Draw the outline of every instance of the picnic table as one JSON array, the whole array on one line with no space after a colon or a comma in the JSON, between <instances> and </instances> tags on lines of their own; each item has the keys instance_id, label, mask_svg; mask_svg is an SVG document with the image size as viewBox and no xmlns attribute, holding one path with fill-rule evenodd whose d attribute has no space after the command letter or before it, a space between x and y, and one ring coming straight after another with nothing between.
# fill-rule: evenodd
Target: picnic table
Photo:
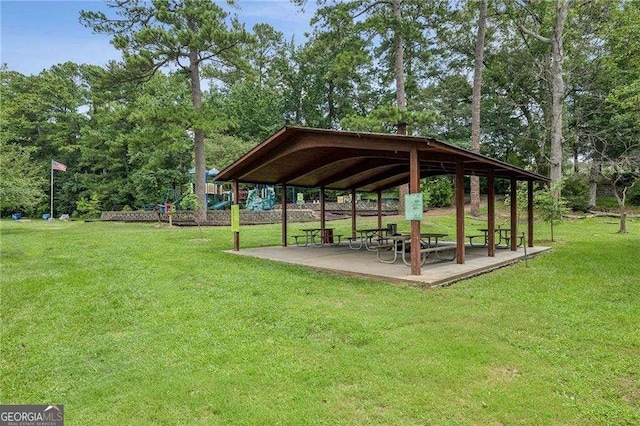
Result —
<instances>
[{"instance_id":1,"label":"picnic table","mask_svg":"<svg viewBox=\"0 0 640 426\"><path fill-rule=\"evenodd\" d=\"M333 233L334 228L307 228L301 229L302 235L293 235L295 243L298 247L305 247L309 245L316 247L321 247L327 244L337 245L340 244L342 235Z\"/></svg>"},{"instance_id":2,"label":"picnic table","mask_svg":"<svg viewBox=\"0 0 640 426\"><path fill-rule=\"evenodd\" d=\"M494 230L498 237L498 241L495 243L497 248L508 248L510 244L511 238L511 228L501 228L499 227ZM483 233L482 235L472 235L468 236L471 247L486 247L488 244L488 238L489 230L485 228L477 230ZM518 242L517 246L522 246L524 238L524 233L515 237L518 238ZM476 238L481 238L483 242L482 244L474 244L473 240Z\"/></svg>"},{"instance_id":3,"label":"picnic table","mask_svg":"<svg viewBox=\"0 0 640 426\"><path fill-rule=\"evenodd\" d=\"M398 253L404 264L410 266L411 262L406 259L406 253L411 252L411 235L405 233L386 237L391 242L387 244L381 244L376 247L378 260L383 263L395 263L398 258ZM454 259L456 254L457 245L453 244L439 244L438 240L447 236L447 234L437 233L421 233L419 250L421 255L421 264L423 265L431 253L435 253L437 258L444 261L449 261ZM393 253L393 257L388 259L381 258L381 252L390 251ZM441 253L446 251L453 251L453 256L450 258L441 257ZM430 240L434 240L433 244Z\"/></svg>"},{"instance_id":4,"label":"picnic table","mask_svg":"<svg viewBox=\"0 0 640 426\"><path fill-rule=\"evenodd\" d=\"M356 232L359 235L355 239L358 243L354 243L354 238L347 238L350 248L355 249L360 249L363 247L370 251L374 251L377 249L375 247L382 241L386 240L389 229L387 228L368 228L366 229L357 229ZM374 237L378 237L376 239L377 244L373 244Z\"/></svg>"}]
</instances>

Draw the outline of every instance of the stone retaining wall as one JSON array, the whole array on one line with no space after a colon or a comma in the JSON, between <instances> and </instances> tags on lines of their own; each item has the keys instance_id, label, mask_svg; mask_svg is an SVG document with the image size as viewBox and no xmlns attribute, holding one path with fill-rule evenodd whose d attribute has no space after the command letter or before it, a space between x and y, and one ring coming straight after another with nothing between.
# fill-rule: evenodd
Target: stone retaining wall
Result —
<instances>
[{"instance_id":1,"label":"stone retaining wall","mask_svg":"<svg viewBox=\"0 0 640 426\"><path fill-rule=\"evenodd\" d=\"M159 214L153 211L108 211L102 212L101 220L106 221L141 222L152 222L159 221L168 222L168 215L161 213ZM287 214L289 222L306 222L319 220L320 203L305 203L303 204L287 204ZM255 224L280 223L282 218L280 206L276 205L276 209L267 211L240 210L240 224ZM209 210L207 214L206 225L230 226L230 210ZM332 212L343 212L348 215L351 211L351 203L340 203L330 202L325 204L325 210ZM184 223L193 223L193 212L181 211L174 213L172 221L177 224ZM359 202L356 207L358 212L365 213L377 212L377 202ZM397 214L397 202L383 202L382 211L386 214Z\"/></svg>"},{"instance_id":2,"label":"stone retaining wall","mask_svg":"<svg viewBox=\"0 0 640 426\"><path fill-rule=\"evenodd\" d=\"M612 186L607 184L601 184L597 186L597 196L600 197L614 197L614 191Z\"/></svg>"},{"instance_id":3,"label":"stone retaining wall","mask_svg":"<svg viewBox=\"0 0 640 426\"><path fill-rule=\"evenodd\" d=\"M101 220L106 221L145 222L153 222L158 221L158 214L152 211L108 211L102 213ZM243 225L253 224L280 223L282 216L281 210L260 211L240 210L240 221ZM207 217L206 224L211 225L230 226L230 210L214 210L212 211L207 211ZM291 222L307 222L317 220L312 210L295 210L288 212L288 220ZM177 224L194 222L192 212L185 211L174 213L172 221ZM168 215L161 213L159 219L164 222L168 222Z\"/></svg>"}]
</instances>

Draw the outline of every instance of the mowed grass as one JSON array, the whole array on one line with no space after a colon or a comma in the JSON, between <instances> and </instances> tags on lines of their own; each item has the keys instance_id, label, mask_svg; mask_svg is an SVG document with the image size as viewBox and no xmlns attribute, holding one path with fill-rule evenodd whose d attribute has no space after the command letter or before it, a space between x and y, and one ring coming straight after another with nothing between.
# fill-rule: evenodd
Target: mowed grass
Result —
<instances>
[{"instance_id":1,"label":"mowed grass","mask_svg":"<svg viewBox=\"0 0 640 426\"><path fill-rule=\"evenodd\" d=\"M232 246L229 228L171 228L149 224L1 221L2 342L1 404L64 404L67 424L333 424L640 424L640 222L629 221L629 235L619 235L613 219L585 219L556 225L556 243L550 243L548 225L539 224L536 234L555 250L529 261L447 287L428 290L366 279L348 277L224 253ZM280 241L280 225L242 227L241 246L277 245ZM428 218L424 228L452 232L453 218ZM348 230L349 220L331 222L341 233ZM290 224L292 231L306 225Z\"/></svg>"}]
</instances>

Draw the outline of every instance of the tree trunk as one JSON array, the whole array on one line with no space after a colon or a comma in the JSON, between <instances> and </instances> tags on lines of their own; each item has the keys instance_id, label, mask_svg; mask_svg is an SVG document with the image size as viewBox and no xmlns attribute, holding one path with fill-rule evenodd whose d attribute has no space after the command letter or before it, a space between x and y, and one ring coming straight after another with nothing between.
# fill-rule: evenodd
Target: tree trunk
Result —
<instances>
[{"instance_id":1,"label":"tree trunk","mask_svg":"<svg viewBox=\"0 0 640 426\"><path fill-rule=\"evenodd\" d=\"M600 161L594 153L591 165L589 175L589 198L588 205L590 209L596 208L597 203L597 189L598 179L600 175L601 171Z\"/></svg>"},{"instance_id":2,"label":"tree trunk","mask_svg":"<svg viewBox=\"0 0 640 426\"><path fill-rule=\"evenodd\" d=\"M562 167L563 153L562 149L563 141L563 105L565 88L563 74L563 62L564 58L563 41L564 26L568 15L568 10L571 0L556 0L555 4L556 12L556 19L551 40L552 48L552 132L550 176L552 185L557 182L562 178Z\"/></svg>"},{"instance_id":3,"label":"tree trunk","mask_svg":"<svg viewBox=\"0 0 640 426\"><path fill-rule=\"evenodd\" d=\"M327 93L328 115L328 119L330 128L334 128L335 124L337 123L336 116L335 104L334 99L334 88L333 81L329 80L327 83Z\"/></svg>"},{"instance_id":4,"label":"tree trunk","mask_svg":"<svg viewBox=\"0 0 640 426\"><path fill-rule=\"evenodd\" d=\"M195 174L194 180L195 182L195 193L199 200L201 208L196 210L195 215L196 221L202 222L206 220L206 215L207 209L205 185L206 181L206 164L204 144L204 130L201 128L194 128ZM199 67L198 52L194 50L189 52L189 65L190 63L189 73L192 96L192 103L197 116L202 106L202 98L201 85L199 73Z\"/></svg>"},{"instance_id":5,"label":"tree trunk","mask_svg":"<svg viewBox=\"0 0 640 426\"><path fill-rule=\"evenodd\" d=\"M395 70L396 96L396 105L401 110L406 110L406 100L404 74L404 55L402 35L400 30L401 22L401 6L402 0L393 0L392 7L395 27L393 40L394 44ZM404 197L409 191L408 184L398 186L399 198L399 211L404 212ZM407 135L407 129L406 122L405 124L402 118L397 125L397 133L401 135Z\"/></svg>"},{"instance_id":6,"label":"tree trunk","mask_svg":"<svg viewBox=\"0 0 640 426\"><path fill-rule=\"evenodd\" d=\"M621 195L618 191L617 184L622 176L620 173L617 178L613 181L612 187L615 197L617 201L620 213L620 227L618 233L627 234L626 219L626 215L627 217L625 205L626 201L626 192L627 188L623 189Z\"/></svg>"},{"instance_id":7,"label":"tree trunk","mask_svg":"<svg viewBox=\"0 0 640 426\"><path fill-rule=\"evenodd\" d=\"M474 71L472 103L471 138L471 149L473 152L480 153L480 109L484 44L486 30L487 0L481 0L480 5L476 44ZM471 176L471 192L470 196L471 208L471 216L476 217L480 217L480 182L478 176Z\"/></svg>"},{"instance_id":8,"label":"tree trunk","mask_svg":"<svg viewBox=\"0 0 640 426\"><path fill-rule=\"evenodd\" d=\"M624 207L621 209L620 218L620 228L618 232L626 234L627 233L626 220L627 215L625 210Z\"/></svg>"}]
</instances>

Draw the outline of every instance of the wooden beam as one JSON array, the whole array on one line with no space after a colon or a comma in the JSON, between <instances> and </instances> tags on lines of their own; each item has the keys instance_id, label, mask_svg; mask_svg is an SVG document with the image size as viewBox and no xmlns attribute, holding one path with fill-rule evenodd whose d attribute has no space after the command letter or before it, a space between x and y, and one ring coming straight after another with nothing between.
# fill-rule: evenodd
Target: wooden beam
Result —
<instances>
[{"instance_id":1,"label":"wooden beam","mask_svg":"<svg viewBox=\"0 0 640 426\"><path fill-rule=\"evenodd\" d=\"M320 228L325 228L326 221L325 208L325 188L321 186L320 191Z\"/></svg>"},{"instance_id":2,"label":"wooden beam","mask_svg":"<svg viewBox=\"0 0 640 426\"><path fill-rule=\"evenodd\" d=\"M377 194L377 213L378 225L378 229L382 229L382 191L378 191Z\"/></svg>"},{"instance_id":3,"label":"wooden beam","mask_svg":"<svg viewBox=\"0 0 640 426\"><path fill-rule=\"evenodd\" d=\"M527 217L528 224L527 241L528 247L534 247L534 200L533 181L529 180L527 183L528 219Z\"/></svg>"},{"instance_id":4,"label":"wooden beam","mask_svg":"<svg viewBox=\"0 0 640 426\"><path fill-rule=\"evenodd\" d=\"M515 177L512 177L510 184L510 224L511 234L510 243L510 247L512 251L517 251L517 234L518 236L517 227L517 181Z\"/></svg>"},{"instance_id":5,"label":"wooden beam","mask_svg":"<svg viewBox=\"0 0 640 426\"><path fill-rule=\"evenodd\" d=\"M352 187L351 192L351 236L354 240L356 237L357 222L356 215L357 210L356 207L356 189Z\"/></svg>"},{"instance_id":6,"label":"wooden beam","mask_svg":"<svg viewBox=\"0 0 640 426\"><path fill-rule=\"evenodd\" d=\"M411 220L411 275L421 275L421 264L420 241L420 220ZM420 192L420 176L418 151L415 147L410 150L410 170L409 191L411 194Z\"/></svg>"},{"instance_id":7,"label":"wooden beam","mask_svg":"<svg viewBox=\"0 0 640 426\"><path fill-rule=\"evenodd\" d=\"M238 205L239 205L239 184L237 181L233 181L232 183L233 199L233 204ZM235 251L239 251L240 247L240 241L239 232L235 231L233 233L233 250Z\"/></svg>"},{"instance_id":8,"label":"wooden beam","mask_svg":"<svg viewBox=\"0 0 640 426\"><path fill-rule=\"evenodd\" d=\"M495 257L495 180L494 176L493 171L490 171L487 178L487 185L488 189L487 198L488 231L488 236L487 240L488 246L488 257Z\"/></svg>"},{"instance_id":9,"label":"wooden beam","mask_svg":"<svg viewBox=\"0 0 640 426\"><path fill-rule=\"evenodd\" d=\"M282 247L287 247L287 185L282 183L282 208L281 212L282 220Z\"/></svg>"},{"instance_id":10,"label":"wooden beam","mask_svg":"<svg viewBox=\"0 0 640 426\"><path fill-rule=\"evenodd\" d=\"M456 183L455 187L456 195L455 193L456 205L456 242L457 246L456 257L458 264L465 264L465 241L464 220L465 216L464 211L464 166L462 162L459 162L456 167Z\"/></svg>"}]
</instances>

